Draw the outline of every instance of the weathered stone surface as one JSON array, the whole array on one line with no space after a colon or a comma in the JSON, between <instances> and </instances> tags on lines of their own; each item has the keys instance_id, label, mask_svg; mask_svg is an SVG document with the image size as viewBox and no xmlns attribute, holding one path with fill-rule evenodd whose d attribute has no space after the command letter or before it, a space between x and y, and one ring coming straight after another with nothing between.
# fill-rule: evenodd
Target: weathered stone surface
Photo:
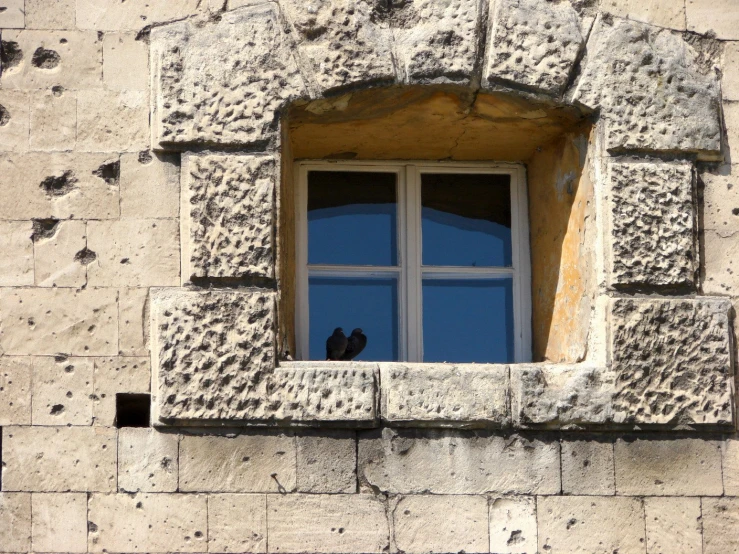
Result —
<instances>
[{"instance_id":1,"label":"weathered stone surface","mask_svg":"<svg viewBox=\"0 0 739 554\"><path fill-rule=\"evenodd\" d=\"M275 5L266 3L225 14L217 23L197 27L187 21L153 29L151 34L152 64L156 82L153 120L155 144L180 143L250 144L276 140L278 135L278 113L288 101L308 95L291 51L293 47L284 32Z\"/></svg>"},{"instance_id":2,"label":"weathered stone surface","mask_svg":"<svg viewBox=\"0 0 739 554\"><path fill-rule=\"evenodd\" d=\"M106 87L115 90L147 90L149 83L148 56L149 52L148 45L144 39L138 39L137 33L106 33L103 40L103 81Z\"/></svg>"},{"instance_id":3,"label":"weathered stone surface","mask_svg":"<svg viewBox=\"0 0 739 554\"><path fill-rule=\"evenodd\" d=\"M3 0L2 8L4 9L0 11L0 28L9 29L22 29L25 25L25 13L24 0Z\"/></svg>"},{"instance_id":4,"label":"weathered stone surface","mask_svg":"<svg viewBox=\"0 0 739 554\"><path fill-rule=\"evenodd\" d=\"M737 254L739 250L739 234L731 231L705 229L702 246L704 251L703 292L707 294L726 295L733 294L739 282L739 276L736 271L735 265Z\"/></svg>"},{"instance_id":5,"label":"weathered stone surface","mask_svg":"<svg viewBox=\"0 0 739 554\"><path fill-rule=\"evenodd\" d=\"M504 365L473 364L450 365L446 364L380 364L382 392L382 420L398 424L445 426L473 426L504 427L510 423L508 408L508 367Z\"/></svg>"},{"instance_id":6,"label":"weathered stone surface","mask_svg":"<svg viewBox=\"0 0 739 554\"><path fill-rule=\"evenodd\" d=\"M538 494L557 494L560 490L560 468L559 443L536 437L498 436L481 432L449 431L397 431L386 428L382 432L374 431L359 435L358 461L361 486L376 488L384 492L404 494L424 493L441 494L478 494L487 493Z\"/></svg>"},{"instance_id":7,"label":"weathered stone surface","mask_svg":"<svg viewBox=\"0 0 739 554\"><path fill-rule=\"evenodd\" d=\"M35 222L33 250L35 254L35 280L36 286L45 287L81 287L87 283L87 265L90 260L84 251L87 245L87 223L75 220L67 221L44 220Z\"/></svg>"},{"instance_id":8,"label":"weathered stone surface","mask_svg":"<svg viewBox=\"0 0 739 554\"><path fill-rule=\"evenodd\" d=\"M179 217L180 197L180 164L178 156L145 151L137 153L126 153L121 156L120 176L121 214L121 219L175 219Z\"/></svg>"},{"instance_id":9,"label":"weathered stone surface","mask_svg":"<svg viewBox=\"0 0 739 554\"><path fill-rule=\"evenodd\" d=\"M723 491L721 468L721 457L720 444L716 441L689 438L668 440L651 438L629 440L623 439L617 440L615 446L615 473L617 494L622 495L696 496L700 495L709 496L721 495Z\"/></svg>"},{"instance_id":10,"label":"weathered stone surface","mask_svg":"<svg viewBox=\"0 0 739 554\"><path fill-rule=\"evenodd\" d=\"M0 156L0 219L27 220L40 218L75 219L104 219L117 218L119 213L119 188L116 183L109 183L103 178L101 169L117 162L117 157L103 154L65 153L30 153L23 155L12 155Z\"/></svg>"},{"instance_id":11,"label":"weathered stone surface","mask_svg":"<svg viewBox=\"0 0 739 554\"><path fill-rule=\"evenodd\" d=\"M186 491L230 492L290 492L296 489L296 451L295 438L290 435L276 435L254 434L253 435L221 436L183 436L180 443L180 467L179 490Z\"/></svg>"},{"instance_id":12,"label":"weathered stone surface","mask_svg":"<svg viewBox=\"0 0 739 554\"><path fill-rule=\"evenodd\" d=\"M29 221L0 221L0 286L23 286L32 285L34 276L33 259L33 243L31 239L33 223Z\"/></svg>"},{"instance_id":13,"label":"weathered stone surface","mask_svg":"<svg viewBox=\"0 0 739 554\"><path fill-rule=\"evenodd\" d=\"M620 418L613 410L614 383L615 377L610 370L584 365L562 365L542 364L540 365L519 365L511 366L511 408L514 426L520 428L535 427L576 428L608 424Z\"/></svg>"},{"instance_id":14,"label":"weathered stone surface","mask_svg":"<svg viewBox=\"0 0 739 554\"><path fill-rule=\"evenodd\" d=\"M31 501L32 507L32 540L34 551L43 552L51 552L62 551L66 553L87 553L87 493L37 493L32 495Z\"/></svg>"},{"instance_id":15,"label":"weathered stone surface","mask_svg":"<svg viewBox=\"0 0 739 554\"><path fill-rule=\"evenodd\" d=\"M538 534L539 548L543 551L555 553L582 554L640 553L645 551L645 533L643 503L641 499L620 497L559 497L553 496L538 498Z\"/></svg>"},{"instance_id":16,"label":"weathered stone surface","mask_svg":"<svg viewBox=\"0 0 739 554\"><path fill-rule=\"evenodd\" d=\"M141 91L132 90L118 91L91 90L78 92L77 148L82 151L97 152L113 151L118 152L137 152L146 148L149 142L149 108L146 94Z\"/></svg>"},{"instance_id":17,"label":"weathered stone surface","mask_svg":"<svg viewBox=\"0 0 739 554\"><path fill-rule=\"evenodd\" d=\"M37 289L0 289L0 350L11 355L55 355L60 353L83 356L116 354L117 350L117 291L108 289L88 289L84 290L35 288Z\"/></svg>"},{"instance_id":18,"label":"weathered stone surface","mask_svg":"<svg viewBox=\"0 0 739 554\"><path fill-rule=\"evenodd\" d=\"M340 553L378 553L386 551L389 547L389 532L384 502L372 495L269 495L267 501L267 512L269 547L269 552Z\"/></svg>"},{"instance_id":19,"label":"weathered stone surface","mask_svg":"<svg viewBox=\"0 0 739 554\"><path fill-rule=\"evenodd\" d=\"M739 6L732 0L686 0L687 29L700 34L711 34L720 40L739 40Z\"/></svg>"},{"instance_id":20,"label":"weathered stone surface","mask_svg":"<svg viewBox=\"0 0 739 554\"><path fill-rule=\"evenodd\" d=\"M168 0L164 2L153 2L149 0L130 0L123 2L116 0L77 0L77 24L79 28L103 31L138 30L146 26L152 25L186 17L195 13L200 2L196 0Z\"/></svg>"},{"instance_id":21,"label":"weathered stone surface","mask_svg":"<svg viewBox=\"0 0 739 554\"><path fill-rule=\"evenodd\" d=\"M722 463L723 473L724 493L728 496L739 496L739 438L727 439L722 443Z\"/></svg>"},{"instance_id":22,"label":"weathered stone surface","mask_svg":"<svg viewBox=\"0 0 739 554\"><path fill-rule=\"evenodd\" d=\"M739 42L728 42L724 44L724 49L722 65L722 95L724 100L739 101Z\"/></svg>"},{"instance_id":23,"label":"weathered stone surface","mask_svg":"<svg viewBox=\"0 0 739 554\"><path fill-rule=\"evenodd\" d=\"M543 3L536 0L499 0L491 3L496 8L491 12L492 25L485 79L493 82L499 80L557 95L563 92L584 43L578 15L569 2L553 2Z\"/></svg>"},{"instance_id":24,"label":"weathered stone surface","mask_svg":"<svg viewBox=\"0 0 739 554\"><path fill-rule=\"evenodd\" d=\"M0 90L0 151L25 152L29 147L29 95L26 91Z\"/></svg>"},{"instance_id":25,"label":"weathered stone surface","mask_svg":"<svg viewBox=\"0 0 739 554\"><path fill-rule=\"evenodd\" d=\"M123 356L149 356L149 288L121 288L119 292L119 353Z\"/></svg>"},{"instance_id":26,"label":"weathered stone surface","mask_svg":"<svg viewBox=\"0 0 739 554\"><path fill-rule=\"evenodd\" d=\"M697 153L700 158L716 159L720 150L719 89L717 77L709 68L702 65L697 52L678 35L666 30L623 19L603 18L598 20L592 32L579 81L572 95L573 99L594 109L600 108L605 124L605 147L611 151L633 150L646 151L677 151Z\"/></svg>"},{"instance_id":27,"label":"weathered stone surface","mask_svg":"<svg viewBox=\"0 0 739 554\"><path fill-rule=\"evenodd\" d=\"M181 210L183 243L182 256L183 279L198 277L223 278L235 278L251 275L274 277L274 234L275 190L279 181L279 164L274 156L187 156L184 166L184 179Z\"/></svg>"},{"instance_id":28,"label":"weathered stone surface","mask_svg":"<svg viewBox=\"0 0 739 554\"><path fill-rule=\"evenodd\" d=\"M88 519L90 531L88 535L88 548L90 552L204 552L207 548L207 500L205 495L159 494L91 494L89 501Z\"/></svg>"},{"instance_id":29,"label":"weathered stone surface","mask_svg":"<svg viewBox=\"0 0 739 554\"><path fill-rule=\"evenodd\" d=\"M175 434L164 433L148 428L120 428L118 436L118 490L129 492L173 492L177 490L178 482L178 463L179 437Z\"/></svg>"},{"instance_id":30,"label":"weathered stone surface","mask_svg":"<svg viewBox=\"0 0 739 554\"><path fill-rule=\"evenodd\" d=\"M610 238L610 283L614 286L691 286L695 278L696 251L694 234L695 216L692 166L688 163L613 163L609 164L610 205L609 210Z\"/></svg>"},{"instance_id":31,"label":"weathered stone surface","mask_svg":"<svg viewBox=\"0 0 739 554\"><path fill-rule=\"evenodd\" d=\"M75 0L56 0L52 3L47 0L25 0L26 22L27 29L75 29Z\"/></svg>"},{"instance_id":32,"label":"weathered stone surface","mask_svg":"<svg viewBox=\"0 0 739 554\"><path fill-rule=\"evenodd\" d=\"M0 356L0 426L17 425L31 425L31 403L32 393L31 389L32 377L32 363L31 358Z\"/></svg>"},{"instance_id":33,"label":"weathered stone surface","mask_svg":"<svg viewBox=\"0 0 739 554\"><path fill-rule=\"evenodd\" d=\"M703 226L705 230L712 230L724 236L735 233L739 230L739 166L724 164L703 172L699 175L703 185ZM704 248L704 255L709 256L713 253Z\"/></svg>"},{"instance_id":34,"label":"weathered stone surface","mask_svg":"<svg viewBox=\"0 0 739 554\"><path fill-rule=\"evenodd\" d=\"M703 554L726 554L739 552L739 535L735 532L739 524L739 498L704 498L702 502L703 548Z\"/></svg>"},{"instance_id":35,"label":"weathered stone surface","mask_svg":"<svg viewBox=\"0 0 739 554\"><path fill-rule=\"evenodd\" d=\"M38 357L33 360L33 402L32 419L33 425L91 425L93 417L93 380L94 364L91 358Z\"/></svg>"},{"instance_id":36,"label":"weathered stone surface","mask_svg":"<svg viewBox=\"0 0 739 554\"><path fill-rule=\"evenodd\" d=\"M0 497L0 543L6 552L27 552L31 550L31 495L27 493L15 493L1 492Z\"/></svg>"},{"instance_id":37,"label":"weathered stone surface","mask_svg":"<svg viewBox=\"0 0 739 554\"><path fill-rule=\"evenodd\" d=\"M383 8L378 4L364 0L358 2L350 0L321 0L311 3L306 3L299 0L280 0L281 7L294 28L299 39L298 50L306 60L320 89L326 91L352 85L376 82L390 82L394 80L395 72L392 57L392 35L388 28L379 21L384 14Z\"/></svg>"},{"instance_id":38,"label":"weathered stone surface","mask_svg":"<svg viewBox=\"0 0 739 554\"><path fill-rule=\"evenodd\" d=\"M562 489L565 494L578 495L615 495L614 450L613 442L607 437L600 440L596 437L588 436L581 440L563 439L561 444L562 454Z\"/></svg>"},{"instance_id":39,"label":"weathered stone surface","mask_svg":"<svg viewBox=\"0 0 739 554\"><path fill-rule=\"evenodd\" d=\"M355 493L357 488L356 463L356 436L354 432L348 431L310 432L304 435L296 437L297 455L297 492L316 493Z\"/></svg>"},{"instance_id":40,"label":"weathered stone surface","mask_svg":"<svg viewBox=\"0 0 739 554\"><path fill-rule=\"evenodd\" d=\"M74 149L76 142L77 107L76 93L72 91L63 91L55 86L53 90L33 93L30 109L30 134L29 145L31 150L38 151L61 151Z\"/></svg>"},{"instance_id":41,"label":"weathered stone surface","mask_svg":"<svg viewBox=\"0 0 739 554\"><path fill-rule=\"evenodd\" d=\"M673 552L678 552L686 554L702 554L702 535L700 498L677 498L655 497L644 499L645 514L646 518L647 552L651 554L659 554Z\"/></svg>"},{"instance_id":42,"label":"weathered stone surface","mask_svg":"<svg viewBox=\"0 0 739 554\"><path fill-rule=\"evenodd\" d=\"M267 546L267 524L266 495L260 494L217 494L208 496L208 552L236 552L265 553Z\"/></svg>"},{"instance_id":43,"label":"weathered stone surface","mask_svg":"<svg viewBox=\"0 0 739 554\"><path fill-rule=\"evenodd\" d=\"M415 495L397 498L391 508L395 546L399 551L411 554L433 552L458 552L475 553L488 552L489 545L488 534L488 499L483 496L445 495Z\"/></svg>"},{"instance_id":44,"label":"weathered stone surface","mask_svg":"<svg viewBox=\"0 0 739 554\"><path fill-rule=\"evenodd\" d=\"M733 421L732 372L730 349L729 300L705 297L698 299L674 299L668 300L625 298L611 300L610 313L610 347L613 370L617 373L614 409L628 423L645 424L696 425L728 425Z\"/></svg>"},{"instance_id":45,"label":"weathered stone surface","mask_svg":"<svg viewBox=\"0 0 739 554\"><path fill-rule=\"evenodd\" d=\"M601 9L613 15L658 26L682 31L686 30L685 7L683 3L672 0L604 0L601 5Z\"/></svg>"},{"instance_id":46,"label":"weathered stone surface","mask_svg":"<svg viewBox=\"0 0 739 554\"><path fill-rule=\"evenodd\" d=\"M88 221L87 248L96 254L96 260L88 266L88 282L90 286L112 287L123 287L172 286L180 282L178 221L174 220L151 219L137 219L113 221Z\"/></svg>"},{"instance_id":47,"label":"weathered stone surface","mask_svg":"<svg viewBox=\"0 0 739 554\"><path fill-rule=\"evenodd\" d=\"M739 164L739 102L723 102L723 112L726 131L726 139L724 151L724 160L728 163Z\"/></svg>"},{"instance_id":48,"label":"weathered stone surface","mask_svg":"<svg viewBox=\"0 0 739 554\"><path fill-rule=\"evenodd\" d=\"M116 429L88 427L4 427L2 431L3 449L3 465L2 476L3 490L11 491L72 492L97 491L107 492L116 490Z\"/></svg>"},{"instance_id":49,"label":"weathered stone surface","mask_svg":"<svg viewBox=\"0 0 739 554\"><path fill-rule=\"evenodd\" d=\"M116 393L146 393L150 392L151 375L149 357L109 357L107 358L95 358L94 379L94 402L93 411L95 424L110 427L115 424L116 414Z\"/></svg>"},{"instance_id":50,"label":"weathered stone surface","mask_svg":"<svg viewBox=\"0 0 739 554\"><path fill-rule=\"evenodd\" d=\"M508 497L491 499L489 509L490 552L502 554L524 554L537 551L537 535L536 502L535 497Z\"/></svg>"}]
</instances>

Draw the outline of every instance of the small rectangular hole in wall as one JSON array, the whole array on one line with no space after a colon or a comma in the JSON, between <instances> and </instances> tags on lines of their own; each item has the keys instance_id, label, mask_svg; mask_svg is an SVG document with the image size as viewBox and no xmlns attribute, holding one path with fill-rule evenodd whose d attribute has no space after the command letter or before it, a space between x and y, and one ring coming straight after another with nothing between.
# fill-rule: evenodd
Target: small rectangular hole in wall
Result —
<instances>
[{"instance_id":1,"label":"small rectangular hole in wall","mask_svg":"<svg viewBox=\"0 0 739 554\"><path fill-rule=\"evenodd\" d=\"M150 427L150 406L151 400L149 394L142 394L120 393L116 395L116 428L131 427Z\"/></svg>"}]
</instances>

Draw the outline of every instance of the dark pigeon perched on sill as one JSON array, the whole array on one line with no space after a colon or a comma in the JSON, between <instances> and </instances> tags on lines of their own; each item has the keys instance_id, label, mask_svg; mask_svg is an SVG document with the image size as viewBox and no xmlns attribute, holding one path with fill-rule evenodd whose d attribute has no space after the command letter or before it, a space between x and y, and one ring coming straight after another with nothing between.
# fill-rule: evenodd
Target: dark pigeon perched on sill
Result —
<instances>
[{"instance_id":1,"label":"dark pigeon perched on sill","mask_svg":"<svg viewBox=\"0 0 739 554\"><path fill-rule=\"evenodd\" d=\"M340 360L351 360L360 354L367 344L367 337L363 333L361 328L357 328L352 331L350 336L344 353Z\"/></svg>"},{"instance_id":2,"label":"dark pigeon perched on sill","mask_svg":"<svg viewBox=\"0 0 739 554\"><path fill-rule=\"evenodd\" d=\"M345 353L348 343L348 339L344 334L342 328L336 328L331 336L326 340L326 360L340 360Z\"/></svg>"}]
</instances>

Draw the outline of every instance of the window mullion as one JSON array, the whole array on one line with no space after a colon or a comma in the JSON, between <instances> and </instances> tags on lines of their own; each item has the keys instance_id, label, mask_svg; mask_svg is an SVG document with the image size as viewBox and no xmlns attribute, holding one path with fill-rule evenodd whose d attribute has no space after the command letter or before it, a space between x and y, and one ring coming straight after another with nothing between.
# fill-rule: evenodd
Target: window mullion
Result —
<instances>
[{"instance_id":1,"label":"window mullion","mask_svg":"<svg viewBox=\"0 0 739 554\"><path fill-rule=\"evenodd\" d=\"M407 331L407 360L411 362L422 362L422 320L421 251L420 176L417 165L407 165L406 171L406 265Z\"/></svg>"}]
</instances>

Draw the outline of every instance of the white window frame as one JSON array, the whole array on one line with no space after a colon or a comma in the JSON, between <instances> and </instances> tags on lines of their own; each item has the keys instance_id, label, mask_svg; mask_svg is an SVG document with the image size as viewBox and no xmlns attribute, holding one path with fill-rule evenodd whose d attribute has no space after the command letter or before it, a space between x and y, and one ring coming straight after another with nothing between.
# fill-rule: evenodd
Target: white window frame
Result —
<instances>
[{"instance_id":1,"label":"white window frame","mask_svg":"<svg viewBox=\"0 0 739 554\"><path fill-rule=\"evenodd\" d=\"M309 303L308 274L331 277L369 276L398 278L399 346L399 360L407 362L421 362L423 358L422 329L422 273L431 278L479 279L511 276L513 281L514 363L531 362L531 280L527 189L525 168L522 164L473 162L387 161L338 161L313 160L295 162L296 280L296 360L307 359L309 348ZM309 171L357 171L393 173L397 175L397 198L398 266L383 267L365 266L308 265L308 235L307 204L308 175ZM438 267L421 265L421 177L423 173L505 174L510 176L512 267Z\"/></svg>"}]
</instances>

